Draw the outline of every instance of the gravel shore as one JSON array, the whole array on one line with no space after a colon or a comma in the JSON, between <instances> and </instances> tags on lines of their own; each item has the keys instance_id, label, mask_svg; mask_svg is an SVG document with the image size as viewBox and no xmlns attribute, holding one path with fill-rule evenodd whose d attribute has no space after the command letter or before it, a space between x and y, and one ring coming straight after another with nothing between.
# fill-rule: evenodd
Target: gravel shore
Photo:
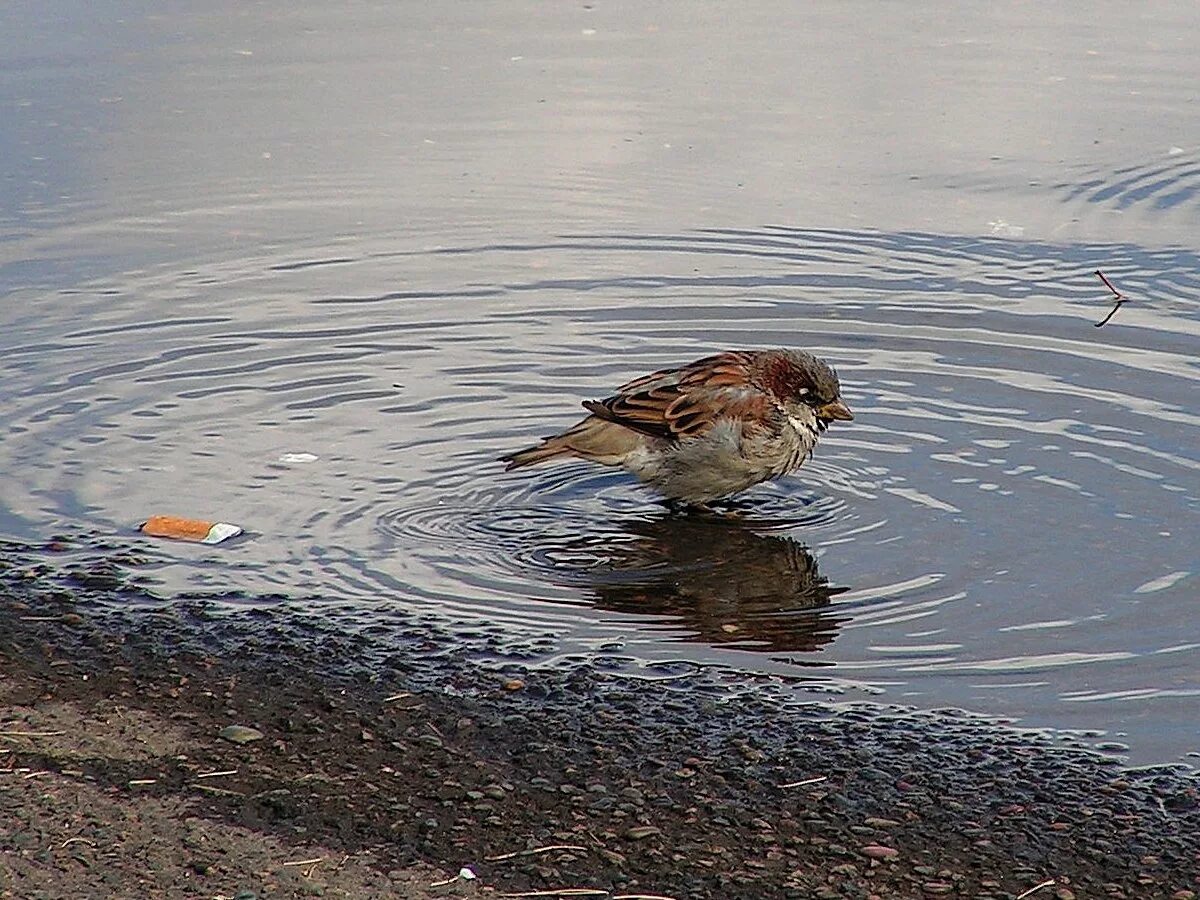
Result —
<instances>
[{"instance_id":1,"label":"gravel shore","mask_svg":"<svg viewBox=\"0 0 1200 900\"><path fill-rule=\"evenodd\" d=\"M919 714L901 708L783 704L768 691L727 689L722 673L663 671L637 679L601 658L545 667L483 664L469 641L409 622L394 641L343 635L276 614L215 615L203 600L159 601L137 585L137 558L121 547L91 548L82 558L63 543L64 566L49 565L45 551L0 546L0 897L201 897L205 898L535 896L715 898L1024 897L1192 898L1200 891L1200 778L1184 766L1124 770L1114 760L965 715Z\"/></svg>"}]
</instances>

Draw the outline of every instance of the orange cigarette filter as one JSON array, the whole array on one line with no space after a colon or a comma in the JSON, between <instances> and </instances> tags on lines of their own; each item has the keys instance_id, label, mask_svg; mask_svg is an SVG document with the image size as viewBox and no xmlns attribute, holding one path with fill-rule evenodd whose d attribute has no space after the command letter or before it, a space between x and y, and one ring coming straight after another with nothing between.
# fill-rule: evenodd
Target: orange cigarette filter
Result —
<instances>
[{"instance_id":1,"label":"orange cigarette filter","mask_svg":"<svg viewBox=\"0 0 1200 900\"><path fill-rule=\"evenodd\" d=\"M242 533L242 528L228 523L216 522L165 515L156 515L149 518L139 527L143 533L151 536L214 544Z\"/></svg>"}]
</instances>

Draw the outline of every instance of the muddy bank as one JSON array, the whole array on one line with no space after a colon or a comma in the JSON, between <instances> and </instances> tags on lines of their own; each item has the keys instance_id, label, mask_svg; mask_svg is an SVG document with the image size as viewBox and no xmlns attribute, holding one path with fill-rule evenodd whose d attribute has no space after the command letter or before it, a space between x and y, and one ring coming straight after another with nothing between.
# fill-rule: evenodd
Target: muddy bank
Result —
<instances>
[{"instance_id":1,"label":"muddy bank","mask_svg":"<svg viewBox=\"0 0 1200 900\"><path fill-rule=\"evenodd\" d=\"M1127 771L1105 758L972 719L885 709L782 705L767 691L728 688L720 674L660 669L655 679L633 677L602 658L567 662L552 669L485 663L480 646L407 622L388 640L285 625L279 613L221 616L202 600L161 601L138 584L138 558L119 547L64 547L58 556L9 545L0 555L0 896L429 897L593 889L596 897L754 898L955 896L1013 898L1042 884L1033 897L1188 897L1200 889L1200 782L1184 767ZM262 735L242 744L220 735L231 724ZM467 866L479 877L431 888Z\"/></svg>"}]
</instances>

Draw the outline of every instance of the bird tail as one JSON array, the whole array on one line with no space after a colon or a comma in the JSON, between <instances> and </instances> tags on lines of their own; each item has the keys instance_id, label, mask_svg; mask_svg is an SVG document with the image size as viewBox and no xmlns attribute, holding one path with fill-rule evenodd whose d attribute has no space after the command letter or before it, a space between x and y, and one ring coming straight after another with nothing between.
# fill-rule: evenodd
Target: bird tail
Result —
<instances>
[{"instance_id":1,"label":"bird tail","mask_svg":"<svg viewBox=\"0 0 1200 900\"><path fill-rule=\"evenodd\" d=\"M573 451L567 446L561 442L561 436L545 439L541 445L535 446L500 457L500 461L506 463L505 471L509 471L559 457L573 455Z\"/></svg>"},{"instance_id":2,"label":"bird tail","mask_svg":"<svg viewBox=\"0 0 1200 900\"><path fill-rule=\"evenodd\" d=\"M642 442L643 436L619 424L603 420L593 415L589 416L561 434L545 438L541 444L503 456L500 461L505 462L507 471L562 457L577 457L608 465L617 465Z\"/></svg>"}]
</instances>

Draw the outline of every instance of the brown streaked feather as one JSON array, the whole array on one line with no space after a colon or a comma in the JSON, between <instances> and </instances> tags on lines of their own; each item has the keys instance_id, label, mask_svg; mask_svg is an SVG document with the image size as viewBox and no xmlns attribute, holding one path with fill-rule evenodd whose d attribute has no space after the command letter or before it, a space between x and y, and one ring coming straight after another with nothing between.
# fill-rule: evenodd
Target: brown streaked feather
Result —
<instances>
[{"instance_id":1,"label":"brown streaked feather","mask_svg":"<svg viewBox=\"0 0 1200 900\"><path fill-rule=\"evenodd\" d=\"M661 371L634 380L622 386L616 394L602 401L589 401L583 405L596 416L644 434L672 441L705 433L720 419L751 416L763 419L778 415L770 398L752 383L748 355L738 352L727 352L702 359L678 369Z\"/></svg>"},{"instance_id":2,"label":"brown streaked feather","mask_svg":"<svg viewBox=\"0 0 1200 900\"><path fill-rule=\"evenodd\" d=\"M783 415L773 400L765 394L752 387L740 386L693 392L679 398L666 413L674 435L678 437L699 435L706 432L721 419L729 419L742 422L744 427L751 427L756 423L770 423Z\"/></svg>"},{"instance_id":3,"label":"brown streaked feather","mask_svg":"<svg viewBox=\"0 0 1200 900\"><path fill-rule=\"evenodd\" d=\"M621 415L615 412L607 405L608 401L584 401L582 405L595 417L605 421L648 436L662 438L669 438L669 433L662 420L651 416L642 418L626 415Z\"/></svg>"},{"instance_id":4,"label":"brown streaked feather","mask_svg":"<svg viewBox=\"0 0 1200 900\"><path fill-rule=\"evenodd\" d=\"M718 378L717 385L746 383L749 376L750 355L743 351L728 351L700 359L681 367L661 370L634 379L617 387L616 396L638 393L644 388L662 382L678 384L700 384L711 378Z\"/></svg>"}]
</instances>

